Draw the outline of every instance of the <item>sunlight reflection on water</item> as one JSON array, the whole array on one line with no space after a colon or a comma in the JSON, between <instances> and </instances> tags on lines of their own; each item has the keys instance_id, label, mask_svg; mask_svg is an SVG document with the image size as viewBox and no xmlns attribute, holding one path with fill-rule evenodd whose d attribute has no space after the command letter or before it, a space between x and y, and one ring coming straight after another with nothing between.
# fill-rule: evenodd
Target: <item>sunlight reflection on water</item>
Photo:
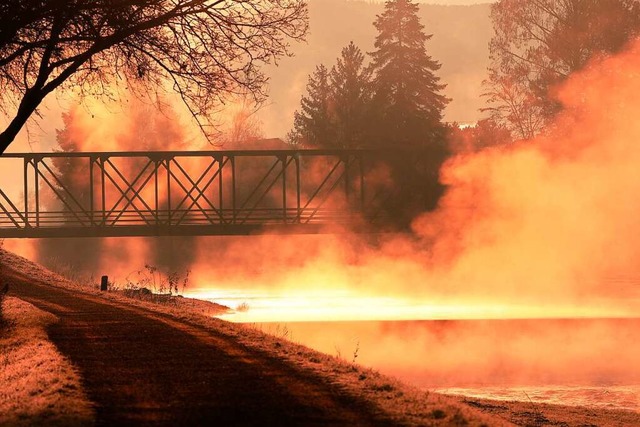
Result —
<instances>
[{"instance_id":1,"label":"sunlight reflection on water","mask_svg":"<svg viewBox=\"0 0 640 427\"><path fill-rule=\"evenodd\" d=\"M187 296L213 301L236 310L220 317L226 320L239 323L270 322L348 321L405 320L426 319L433 320L466 319L577 318L604 317L613 318L629 316L629 312L622 310L615 311L603 307L596 302L590 305L560 305L504 304L480 301L466 301L462 303L454 300L418 300L407 297L363 295L346 290L320 291L304 290L298 293L290 291L234 290L217 289L209 290L190 291Z\"/></svg>"}]
</instances>

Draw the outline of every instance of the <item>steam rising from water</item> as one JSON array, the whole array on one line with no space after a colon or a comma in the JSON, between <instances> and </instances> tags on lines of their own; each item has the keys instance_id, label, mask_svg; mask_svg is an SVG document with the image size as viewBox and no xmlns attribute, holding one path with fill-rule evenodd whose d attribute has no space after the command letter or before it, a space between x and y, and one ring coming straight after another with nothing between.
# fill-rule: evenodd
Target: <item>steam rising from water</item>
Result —
<instances>
[{"instance_id":1,"label":"steam rising from water","mask_svg":"<svg viewBox=\"0 0 640 427\"><path fill-rule=\"evenodd\" d=\"M629 316L637 312L640 286L640 252L633 237L640 233L640 181L637 174L640 161L640 105L635 97L640 88L640 43L633 44L623 55L597 60L556 91L565 109L546 135L535 140L458 155L447 162L441 170L441 180L449 187L438 208L415 219L412 236L359 237L342 234L331 236L273 236L195 239L191 244L195 251L184 259L192 258L190 291L209 292L218 289L249 289L313 299L323 294L369 299L366 305L353 302L362 317L379 318L383 307L402 302L397 312L386 312L390 318L404 318L409 310L416 318L433 318L444 312L456 318L480 317L574 317ZM80 117L69 129L80 150L114 149L113 141L126 150L135 139L122 134L128 125L136 137L140 136L139 118L126 125L109 122L103 114L98 124L77 112ZM130 239L125 244L105 242L100 258L100 272L122 277L153 261L152 242ZM144 136L146 144L162 150L174 142L154 133ZM185 135L172 123L170 135ZM155 117L163 129L168 116ZM127 265L121 263L125 250ZM439 312L437 307L451 307Z\"/></svg>"},{"instance_id":2,"label":"steam rising from water","mask_svg":"<svg viewBox=\"0 0 640 427\"><path fill-rule=\"evenodd\" d=\"M267 237L233 240L212 264L209 249L201 246L201 257L194 270L201 286L260 287L280 289L345 290L361 295L392 296L416 301L474 306L511 306L505 317L529 317L518 314L518 310L531 307L544 316L571 316L571 306L575 315L626 316L637 312L640 289L640 253L635 236L640 235L640 181L637 174L640 161L640 107L636 94L640 92L640 43L634 43L626 52L615 57L596 60L584 71L574 76L556 92L565 109L548 132L535 140L453 157L441 170L441 179L449 187L436 211L424 214L413 221L414 237L383 237L373 245L357 240L353 236L302 238Z\"/></svg>"},{"instance_id":3,"label":"steam rising from water","mask_svg":"<svg viewBox=\"0 0 640 427\"><path fill-rule=\"evenodd\" d=\"M635 42L624 54L595 61L556 91L565 109L545 135L534 140L453 157L441 170L441 180L449 187L437 210L415 218L412 236L356 236L344 234L315 236L262 236L195 239L189 294L237 303L247 302L249 311L230 318L247 321L452 318L456 319L634 317L640 312L640 171L640 101L640 42ZM601 323L549 321L507 323L469 322L449 324L446 328L426 329L415 323L406 323L401 332L361 330L357 335L362 344L361 361L402 376L417 375L432 383L460 385L460 381L485 383L506 382L517 383L582 381L587 383L640 381L637 324L609 322ZM122 242L105 243L99 262L110 274L123 277L149 262L149 242L132 239L126 241L126 265L122 264ZM321 327L317 340L330 350L334 336ZM230 297L229 291L248 290L252 292ZM110 141L103 133L100 140Z\"/></svg>"},{"instance_id":4,"label":"steam rising from water","mask_svg":"<svg viewBox=\"0 0 640 427\"><path fill-rule=\"evenodd\" d=\"M587 70L573 77L556 93L566 108L546 136L518 144L455 157L445 165L440 174L448 189L435 212L423 214L413 222L413 237L383 237L371 244L349 236L236 239L218 256L202 258L195 271L199 283L219 287L276 290L288 298L298 298L299 289L307 291L307 320L316 302L351 320L354 313L368 312L370 320L382 313L397 320L410 311L416 319L440 318L443 308L450 309L450 318L569 318L636 317L640 311L640 252L635 236L640 235L640 143L640 102L640 43L635 43L624 55L595 61ZM622 395L616 405L637 410L639 404L625 401L640 382L637 320L549 320L406 322L288 325L292 339L351 360L358 350L358 361L426 387L501 385L581 385L570 395L611 402L610 391ZM286 308L271 306L271 320L285 321ZM314 298L313 291L336 296L339 303ZM594 389L598 397L586 397L584 385L603 387ZM251 308L237 319L251 320ZM340 298L340 293L370 298ZM394 315L388 312L393 306L400 307ZM267 320L269 316L257 316L252 320ZM620 393L610 387L621 386Z\"/></svg>"}]
</instances>

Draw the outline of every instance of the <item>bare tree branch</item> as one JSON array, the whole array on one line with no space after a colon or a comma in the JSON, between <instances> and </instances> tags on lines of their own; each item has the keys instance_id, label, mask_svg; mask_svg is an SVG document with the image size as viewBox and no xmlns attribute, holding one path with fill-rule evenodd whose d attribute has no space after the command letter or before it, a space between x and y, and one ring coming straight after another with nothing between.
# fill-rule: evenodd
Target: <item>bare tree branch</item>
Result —
<instances>
[{"instance_id":1,"label":"bare tree branch","mask_svg":"<svg viewBox=\"0 0 640 427\"><path fill-rule=\"evenodd\" d=\"M563 81L573 72L586 67L591 58L597 55L615 53L624 47L628 40L640 34L640 4L635 0L501 0L492 6L492 17L495 33L490 43L491 64L489 68L489 77L485 82L488 111L495 122L510 129L516 138L529 138L541 132L562 107L554 98L551 89Z\"/></svg>"},{"instance_id":2,"label":"bare tree branch","mask_svg":"<svg viewBox=\"0 0 640 427\"><path fill-rule=\"evenodd\" d=\"M266 97L263 89L267 79L259 68L260 64L275 62L282 55L289 55L289 42L305 37L308 26L306 0L7 0L0 8L0 84L3 89L0 108L12 121L0 135L0 153L6 149L46 96L57 90L78 89L81 94L101 96L109 93L109 87L121 84L151 93L163 88L166 82L177 92L206 136L213 123L211 115L224 99L232 94L250 93L258 102Z\"/></svg>"}]
</instances>

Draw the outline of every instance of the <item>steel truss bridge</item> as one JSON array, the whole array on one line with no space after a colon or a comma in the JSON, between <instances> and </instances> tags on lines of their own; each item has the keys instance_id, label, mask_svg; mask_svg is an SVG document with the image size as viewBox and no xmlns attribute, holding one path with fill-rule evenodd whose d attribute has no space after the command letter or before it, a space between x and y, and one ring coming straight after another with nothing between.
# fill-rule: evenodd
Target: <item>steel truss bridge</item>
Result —
<instances>
[{"instance_id":1,"label":"steel truss bridge","mask_svg":"<svg viewBox=\"0 0 640 427\"><path fill-rule=\"evenodd\" d=\"M441 189L437 181L437 171L444 158L444 150L432 148L423 150L272 150L173 152L110 152L5 154L0 157L0 238L94 237L192 235L242 235L258 233L310 233L333 232L347 228L360 232L380 231L406 227L413 214L434 207Z\"/></svg>"}]
</instances>

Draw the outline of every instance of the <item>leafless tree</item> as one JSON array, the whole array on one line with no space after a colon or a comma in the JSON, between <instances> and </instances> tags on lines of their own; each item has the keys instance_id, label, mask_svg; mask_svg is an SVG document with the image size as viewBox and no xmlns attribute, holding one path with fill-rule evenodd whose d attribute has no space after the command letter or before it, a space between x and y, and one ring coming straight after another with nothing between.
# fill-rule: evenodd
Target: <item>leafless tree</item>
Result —
<instances>
[{"instance_id":1,"label":"leafless tree","mask_svg":"<svg viewBox=\"0 0 640 427\"><path fill-rule=\"evenodd\" d=\"M262 123L256 115L259 108L251 99L244 97L239 99L237 107L233 109L233 113L227 125L222 130L220 139L225 146L229 146L236 149L247 143L251 144L265 137L262 128Z\"/></svg>"},{"instance_id":2,"label":"leafless tree","mask_svg":"<svg viewBox=\"0 0 640 427\"><path fill-rule=\"evenodd\" d=\"M158 91L173 90L178 93L205 135L211 135L213 123L210 115L226 96L249 91L258 101L265 98L264 86L267 79L258 67L262 63L270 63L289 53L289 41L303 39L308 27L306 0L4 0L0 6L0 83L2 88L0 107L10 122L0 135L0 153L5 150L48 95L57 90L71 90L83 96L114 96L116 87L123 86L130 90L154 93Z\"/></svg>"},{"instance_id":3,"label":"leafless tree","mask_svg":"<svg viewBox=\"0 0 640 427\"><path fill-rule=\"evenodd\" d=\"M506 126L516 138L530 138L541 132L562 108L552 94L554 88L574 72L583 69L594 57L616 53L623 49L629 40L640 34L640 3L636 0L500 0L492 5L491 16L495 31L489 47L491 60L489 75L485 85L489 111L495 123Z\"/></svg>"}]
</instances>

